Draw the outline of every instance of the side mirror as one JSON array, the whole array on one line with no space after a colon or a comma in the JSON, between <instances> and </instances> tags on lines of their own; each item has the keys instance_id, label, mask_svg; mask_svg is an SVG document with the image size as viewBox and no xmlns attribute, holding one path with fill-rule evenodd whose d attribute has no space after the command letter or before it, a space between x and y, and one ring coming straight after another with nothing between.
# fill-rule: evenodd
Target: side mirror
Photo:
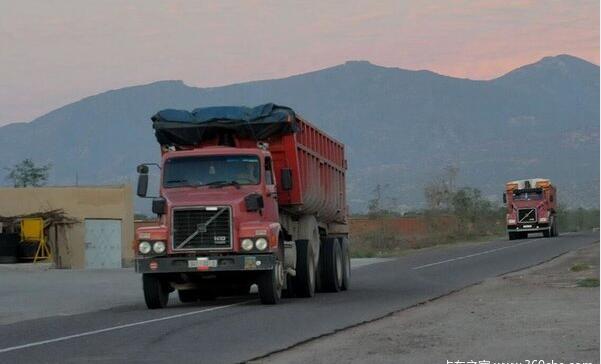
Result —
<instances>
[{"instance_id":1,"label":"side mirror","mask_svg":"<svg viewBox=\"0 0 601 364\"><path fill-rule=\"evenodd\" d=\"M163 198L157 198L152 200L152 212L158 215L162 215L165 214L166 210L166 200Z\"/></svg>"},{"instance_id":2,"label":"side mirror","mask_svg":"<svg viewBox=\"0 0 601 364\"><path fill-rule=\"evenodd\" d=\"M140 174L138 177L137 191L137 195L140 197L146 197L147 193L148 185L148 178L149 180L148 174Z\"/></svg>"},{"instance_id":3,"label":"side mirror","mask_svg":"<svg viewBox=\"0 0 601 364\"><path fill-rule=\"evenodd\" d=\"M263 198L260 194L254 193L245 197L245 200L246 210L250 212L258 211L264 207L264 203Z\"/></svg>"},{"instance_id":4,"label":"side mirror","mask_svg":"<svg viewBox=\"0 0 601 364\"><path fill-rule=\"evenodd\" d=\"M292 171L290 168L282 168L281 171L281 185L283 190L287 191L291 190L293 186Z\"/></svg>"},{"instance_id":5,"label":"side mirror","mask_svg":"<svg viewBox=\"0 0 601 364\"><path fill-rule=\"evenodd\" d=\"M159 196L147 196L147 193L149 181L149 166L156 166L160 171L161 169L160 164L154 163L144 163L139 165L138 165L136 169L139 175L138 177L137 192L137 196L144 198L154 198Z\"/></svg>"},{"instance_id":6,"label":"side mirror","mask_svg":"<svg viewBox=\"0 0 601 364\"><path fill-rule=\"evenodd\" d=\"M507 198L506 193L503 193L502 200L503 198L503 203L507 204L505 203L507 203Z\"/></svg>"}]
</instances>

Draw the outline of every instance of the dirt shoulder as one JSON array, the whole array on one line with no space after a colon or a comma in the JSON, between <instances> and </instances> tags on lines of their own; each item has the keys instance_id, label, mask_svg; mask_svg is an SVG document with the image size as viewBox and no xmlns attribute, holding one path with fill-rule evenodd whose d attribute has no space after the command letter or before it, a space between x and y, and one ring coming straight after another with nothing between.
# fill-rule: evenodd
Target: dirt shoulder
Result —
<instances>
[{"instance_id":1,"label":"dirt shoulder","mask_svg":"<svg viewBox=\"0 0 601 364\"><path fill-rule=\"evenodd\" d=\"M448 361L464 363L479 363L480 361L526 363L533 360L562 362L599 363L599 320L600 300L598 283L599 275L599 243L571 252L542 265L489 280L439 299L394 314L385 318L314 340L257 361L263 363L444 363ZM596 282L598 287L581 287Z\"/></svg>"}]
</instances>

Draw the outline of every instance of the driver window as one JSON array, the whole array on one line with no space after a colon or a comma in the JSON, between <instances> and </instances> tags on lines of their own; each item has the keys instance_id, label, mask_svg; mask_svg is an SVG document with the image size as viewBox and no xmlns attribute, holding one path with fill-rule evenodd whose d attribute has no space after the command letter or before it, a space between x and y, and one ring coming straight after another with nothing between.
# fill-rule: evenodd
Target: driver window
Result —
<instances>
[{"instance_id":1,"label":"driver window","mask_svg":"<svg viewBox=\"0 0 601 364\"><path fill-rule=\"evenodd\" d=\"M271 185L275 184L274 183L273 180L273 176L271 164L271 158L267 157L265 159L265 176L266 184Z\"/></svg>"}]
</instances>

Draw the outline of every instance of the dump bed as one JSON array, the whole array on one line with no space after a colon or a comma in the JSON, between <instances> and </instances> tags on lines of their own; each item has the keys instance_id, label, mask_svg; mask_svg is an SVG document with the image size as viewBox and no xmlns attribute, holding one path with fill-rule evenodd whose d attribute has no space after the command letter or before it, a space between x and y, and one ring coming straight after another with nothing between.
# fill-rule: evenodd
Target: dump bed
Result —
<instances>
[{"instance_id":1,"label":"dump bed","mask_svg":"<svg viewBox=\"0 0 601 364\"><path fill-rule=\"evenodd\" d=\"M269 148L273 157L276 180L281 181L281 171L284 167L292 170L293 183L291 191L285 191L279 184L278 189L278 200L281 206L294 213L303 214L315 214L321 222L346 223L346 192L345 179L346 163L344 153L344 145L329 136L302 118L296 116L298 128L296 133L283 135L270 141Z\"/></svg>"},{"instance_id":2,"label":"dump bed","mask_svg":"<svg viewBox=\"0 0 601 364\"><path fill-rule=\"evenodd\" d=\"M292 190L285 190L278 183L278 202L281 207L294 214L313 214L322 222L346 223L346 195L345 176L346 164L343 145L300 117L289 107L272 104L266 104L251 108L234 106L199 108L192 111L176 110L169 109L158 112L152 119L157 140L163 148L192 149L213 145L224 145L247 148L257 146L259 142L267 144L272 156L276 181L281 181L282 168L290 169L292 173Z\"/></svg>"},{"instance_id":3,"label":"dump bed","mask_svg":"<svg viewBox=\"0 0 601 364\"><path fill-rule=\"evenodd\" d=\"M555 209L557 206L557 190L556 188L549 179L541 178L534 178L530 179L518 180L507 182L505 186L507 201L511 202L514 201L514 194L527 192L528 193L539 191L541 191L545 202L550 209ZM510 212L513 207L510 202L507 207Z\"/></svg>"}]
</instances>

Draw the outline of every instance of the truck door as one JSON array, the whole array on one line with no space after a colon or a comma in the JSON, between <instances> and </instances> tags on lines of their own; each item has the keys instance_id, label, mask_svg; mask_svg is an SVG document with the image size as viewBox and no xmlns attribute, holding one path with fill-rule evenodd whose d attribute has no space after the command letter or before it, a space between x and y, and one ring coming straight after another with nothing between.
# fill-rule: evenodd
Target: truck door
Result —
<instances>
[{"instance_id":1,"label":"truck door","mask_svg":"<svg viewBox=\"0 0 601 364\"><path fill-rule=\"evenodd\" d=\"M270 157L266 157L264 163L264 173L266 193L264 204L264 211L265 219L271 221L277 222L279 219L278 210L277 189L275 183L275 177L273 173L272 166L272 162Z\"/></svg>"}]
</instances>

